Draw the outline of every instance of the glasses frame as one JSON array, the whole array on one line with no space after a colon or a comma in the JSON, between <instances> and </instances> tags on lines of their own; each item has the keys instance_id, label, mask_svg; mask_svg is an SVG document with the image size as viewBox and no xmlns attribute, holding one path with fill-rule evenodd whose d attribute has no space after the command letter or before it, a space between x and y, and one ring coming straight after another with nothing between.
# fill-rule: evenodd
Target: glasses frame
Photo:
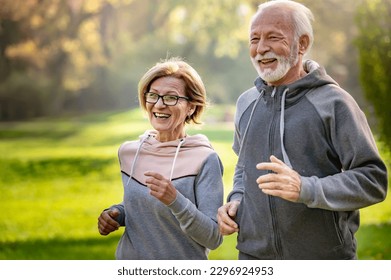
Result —
<instances>
[{"instance_id":1,"label":"glasses frame","mask_svg":"<svg viewBox=\"0 0 391 280\"><path fill-rule=\"evenodd\" d=\"M181 96L173 95L161 95L157 93L153 92L145 92L144 95L146 104L147 103L152 104L156 104L159 100L161 98L164 105L169 106L176 106L179 100L180 99L184 99L188 101L190 100L190 98ZM175 104L166 104L165 101L164 97L167 97L165 96L174 97L175 97L176 101ZM153 94L157 96L158 97L156 101L157 102L153 102L147 101L147 94Z\"/></svg>"}]
</instances>

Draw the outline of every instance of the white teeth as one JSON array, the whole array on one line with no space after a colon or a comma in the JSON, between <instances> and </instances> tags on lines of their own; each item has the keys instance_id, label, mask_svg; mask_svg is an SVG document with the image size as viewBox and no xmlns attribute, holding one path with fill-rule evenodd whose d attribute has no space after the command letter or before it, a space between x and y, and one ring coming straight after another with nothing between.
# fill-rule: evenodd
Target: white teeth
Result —
<instances>
[{"instance_id":1,"label":"white teeth","mask_svg":"<svg viewBox=\"0 0 391 280\"><path fill-rule=\"evenodd\" d=\"M166 118L170 117L170 115L161 113L154 113L154 116L158 118Z\"/></svg>"},{"instance_id":2,"label":"white teeth","mask_svg":"<svg viewBox=\"0 0 391 280\"><path fill-rule=\"evenodd\" d=\"M264 59L259 62L263 63L267 63L272 62L276 59Z\"/></svg>"}]
</instances>

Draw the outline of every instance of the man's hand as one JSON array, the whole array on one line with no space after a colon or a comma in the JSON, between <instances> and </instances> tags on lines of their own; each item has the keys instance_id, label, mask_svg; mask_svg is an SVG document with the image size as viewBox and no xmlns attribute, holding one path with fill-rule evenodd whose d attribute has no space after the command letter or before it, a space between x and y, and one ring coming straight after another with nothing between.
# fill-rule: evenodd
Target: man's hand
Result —
<instances>
[{"instance_id":1,"label":"man's hand","mask_svg":"<svg viewBox=\"0 0 391 280\"><path fill-rule=\"evenodd\" d=\"M236 200L234 200L220 207L218 210L217 218L220 232L223 235L229 235L235 232L238 232L239 230L238 226L234 219L236 216L238 208L240 201Z\"/></svg>"},{"instance_id":2,"label":"man's hand","mask_svg":"<svg viewBox=\"0 0 391 280\"><path fill-rule=\"evenodd\" d=\"M269 170L274 172L264 175L260 176L256 181L260 189L266 194L279 197L289 201L296 202L299 198L301 187L301 178L299 174L288 166L282 161L272 155L270 158L271 162L264 162L257 164L256 168L260 170Z\"/></svg>"}]
</instances>

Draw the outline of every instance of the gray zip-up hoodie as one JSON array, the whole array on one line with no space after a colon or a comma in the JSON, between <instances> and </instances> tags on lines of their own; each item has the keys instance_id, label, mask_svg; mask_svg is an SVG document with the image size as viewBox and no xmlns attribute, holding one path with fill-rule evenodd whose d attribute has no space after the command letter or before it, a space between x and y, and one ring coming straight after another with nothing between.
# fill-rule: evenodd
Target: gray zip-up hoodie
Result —
<instances>
[{"instance_id":1,"label":"gray zip-up hoodie","mask_svg":"<svg viewBox=\"0 0 391 280\"><path fill-rule=\"evenodd\" d=\"M237 249L252 258L265 259L356 259L356 240L354 235L359 226L359 209L384 200L387 192L387 173L386 168L380 157L374 140L364 115L352 97L337 85L317 63L308 60L305 64L309 74L292 84L275 87L267 86L259 77L255 82L255 86L242 94L237 101L237 110L235 118L235 134L233 148L238 157L234 178L234 187L227 200L241 200L236 219L239 225ZM270 161L270 154L278 157L300 174L302 182L299 201L295 203L264 194L258 187L256 179L267 172L255 169L257 163Z\"/></svg>"},{"instance_id":2,"label":"gray zip-up hoodie","mask_svg":"<svg viewBox=\"0 0 391 280\"><path fill-rule=\"evenodd\" d=\"M223 203L223 185L222 181L223 167L218 156L211 146L206 136L199 134L168 142L160 142L155 139L156 131L147 131L139 141L124 142L119 149L119 154L124 192L123 203L112 206L119 209L121 213L117 220L126 229L117 247L116 259L152 259L157 260L180 259L206 259L210 250L218 247L222 241L222 237L218 229L216 218L217 210ZM145 171L155 171L170 179L172 183L178 191L176 200L167 206L149 194L149 188L145 186Z\"/></svg>"}]
</instances>

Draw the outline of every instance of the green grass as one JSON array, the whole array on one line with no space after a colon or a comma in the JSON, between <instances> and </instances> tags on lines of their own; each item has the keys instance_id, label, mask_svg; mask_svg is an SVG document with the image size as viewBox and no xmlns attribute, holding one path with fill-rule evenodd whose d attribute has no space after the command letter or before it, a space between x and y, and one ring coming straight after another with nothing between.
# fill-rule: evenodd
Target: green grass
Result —
<instances>
[{"instance_id":1,"label":"green grass","mask_svg":"<svg viewBox=\"0 0 391 280\"><path fill-rule=\"evenodd\" d=\"M113 259L116 246L123 229L104 237L99 235L97 228L97 219L102 209L122 200L122 185L118 165L117 150L122 141L135 139L149 127L148 122L138 110L124 112L113 112L68 119L40 120L28 122L0 123L0 210L2 214L0 221L0 259L51 260ZM364 259L391 259L391 208L390 197L384 202L362 210L362 223L357 236L359 244L359 258ZM226 112L232 113L232 108L219 107L208 111L204 119L207 124L200 128L190 127L189 134L201 133L206 134L221 157L225 169L224 180L226 195L231 189L235 160L235 156L231 149L233 133L232 123L222 121ZM210 253L210 259L237 259L237 252L235 248L236 235L225 237L222 246ZM390 154L380 145L382 153L390 167Z\"/></svg>"}]
</instances>

